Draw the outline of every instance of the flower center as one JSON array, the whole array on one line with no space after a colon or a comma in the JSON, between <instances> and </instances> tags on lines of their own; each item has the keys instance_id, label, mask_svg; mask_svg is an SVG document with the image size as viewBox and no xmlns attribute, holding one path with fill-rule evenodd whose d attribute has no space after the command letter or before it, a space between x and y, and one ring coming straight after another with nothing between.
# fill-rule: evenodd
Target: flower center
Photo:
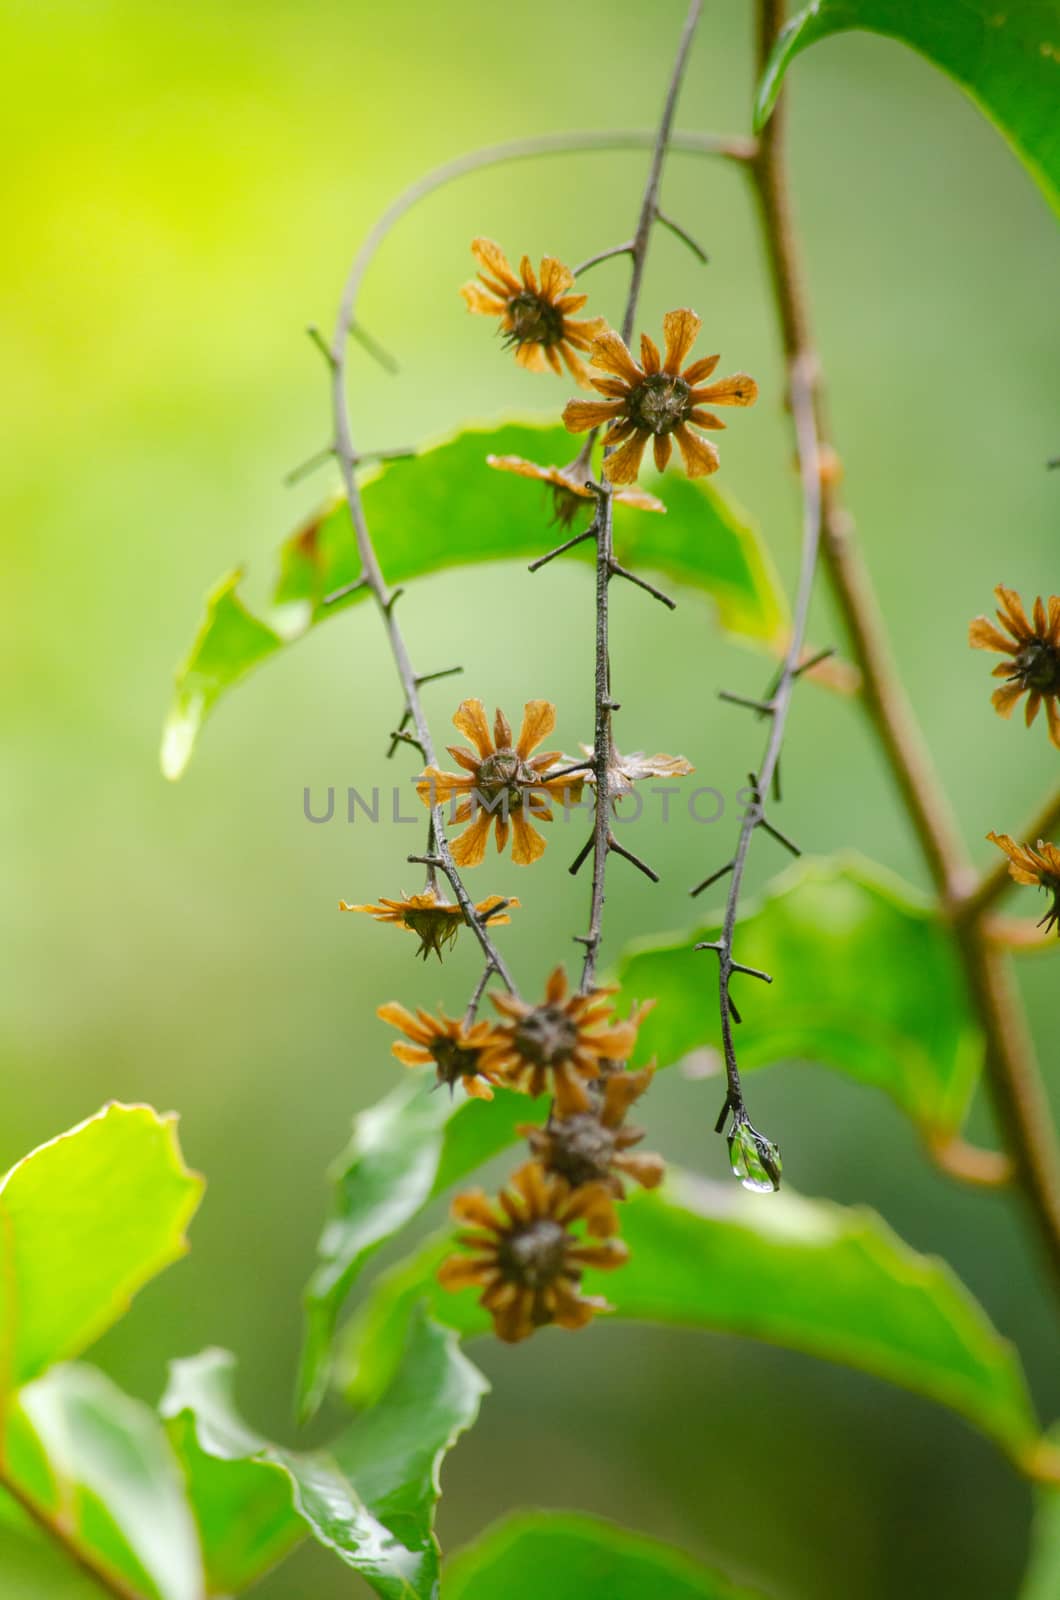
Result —
<instances>
[{"instance_id":1,"label":"flower center","mask_svg":"<svg viewBox=\"0 0 1060 1600\"><path fill-rule=\"evenodd\" d=\"M529 291L524 291L508 299L507 310L510 326L506 336L506 343L520 346L526 344L539 344L550 346L563 342L563 314L546 299Z\"/></svg>"},{"instance_id":2,"label":"flower center","mask_svg":"<svg viewBox=\"0 0 1060 1600\"><path fill-rule=\"evenodd\" d=\"M553 1123L547 1130L549 1135L548 1168L564 1177L576 1188L590 1182L606 1179L614 1156L614 1134L589 1113L580 1113Z\"/></svg>"},{"instance_id":3,"label":"flower center","mask_svg":"<svg viewBox=\"0 0 1060 1600\"><path fill-rule=\"evenodd\" d=\"M576 1025L560 1006L544 1005L533 1009L519 1024L514 1035L514 1043L522 1058L546 1067L569 1058L577 1042L578 1034Z\"/></svg>"},{"instance_id":4,"label":"flower center","mask_svg":"<svg viewBox=\"0 0 1060 1600\"><path fill-rule=\"evenodd\" d=\"M480 762L476 775L476 788L486 802L492 802L506 793L511 806L522 805L525 790L538 781L536 774L512 747L501 747Z\"/></svg>"},{"instance_id":5,"label":"flower center","mask_svg":"<svg viewBox=\"0 0 1060 1600\"><path fill-rule=\"evenodd\" d=\"M565 1229L558 1223L548 1218L541 1218L514 1229L502 1239L498 1252L498 1264L505 1280L535 1289L543 1287L555 1280L563 1271L568 1241Z\"/></svg>"},{"instance_id":6,"label":"flower center","mask_svg":"<svg viewBox=\"0 0 1060 1600\"><path fill-rule=\"evenodd\" d=\"M1060 693L1060 649L1036 639L1025 644L1015 657L1013 676L1028 690L1047 694Z\"/></svg>"},{"instance_id":7,"label":"flower center","mask_svg":"<svg viewBox=\"0 0 1060 1600\"><path fill-rule=\"evenodd\" d=\"M628 403L628 415L638 426L658 435L670 432L686 420L692 408L689 385L681 377L663 373L649 375L631 394Z\"/></svg>"},{"instance_id":8,"label":"flower center","mask_svg":"<svg viewBox=\"0 0 1060 1600\"><path fill-rule=\"evenodd\" d=\"M461 1077L478 1075L479 1050L461 1046L447 1036L437 1036L428 1047L436 1064L438 1081L452 1087Z\"/></svg>"}]
</instances>

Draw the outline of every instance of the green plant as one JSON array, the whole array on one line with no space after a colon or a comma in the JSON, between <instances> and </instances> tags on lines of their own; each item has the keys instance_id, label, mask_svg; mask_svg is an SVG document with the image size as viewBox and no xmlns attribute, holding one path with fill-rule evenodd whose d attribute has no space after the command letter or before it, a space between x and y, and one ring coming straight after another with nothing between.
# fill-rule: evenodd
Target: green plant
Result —
<instances>
[{"instance_id":1,"label":"green plant","mask_svg":"<svg viewBox=\"0 0 1060 1600\"><path fill-rule=\"evenodd\" d=\"M815 4L785 25L781 5L759 0L755 137L675 134L677 97L701 10L692 0L657 131L546 138L478 153L420 181L383 218L354 264L330 343L314 331L331 383L334 437L319 459L338 463L344 490L285 543L271 611L254 616L229 573L211 594L203 627L181 669L162 754L167 776L180 776L205 718L237 680L322 622L367 600L379 612L404 700L389 750L418 754L426 813L423 893L366 909L417 934L425 956L477 939L483 970L460 1020L384 1008L406 1037L394 1053L424 1067L356 1121L310 1283L298 1409L307 1421L331 1388L359 1411L326 1447L292 1450L257 1435L235 1409L233 1358L218 1350L176 1363L157 1413L128 1398L92 1368L70 1364L122 1311L130 1294L178 1255L201 1185L183 1166L171 1122L146 1108L115 1106L20 1162L1 1186L2 1481L11 1509L114 1595L179 1600L238 1593L310 1536L385 1596L518 1594L530 1569L538 1593L735 1595L730 1585L670 1552L582 1518L525 1518L489 1535L442 1571L432 1525L441 1459L476 1414L486 1384L458 1343L491 1331L519 1340L546 1322L581 1327L606 1293L616 1316L747 1334L871 1372L959 1412L1041 1488L1043 1535L1026 1596L1050 1594L1060 1578L1055 1530L1060 1453L1035 1416L1018 1356L947 1267L911 1251L872 1213L782 1194L724 1196L695 1178L627 1154L625 1114L659 1069L721 1037L727 1084L719 1121L745 1189L779 1189L780 1151L749 1122L742 1072L799 1054L886 1092L916 1126L931 1157L956 1178L1018 1187L1054 1272L1060 1267L1060 1189L1052 1130L1008 969L1011 954L1048 938L1060 884L1047 838L1060 824L1059 791L1007 851L1018 870L1053 896L1043 935L995 915L1010 866L974 873L894 667L873 593L839 489L787 187L781 79L801 49L838 28L863 27L907 40L961 82L1000 125L1054 204L1060 184L1060 146L1048 99L1060 28L1053 4L1017 16L871 0ZM567 468L541 467L574 447L566 433L526 424L474 429L424 451L358 455L350 429L347 360L351 337L386 361L356 315L360 286L381 240L425 193L490 163L603 147L651 150L651 164L631 236L565 274L557 263L521 280L488 241L476 241L491 282L468 291L471 308L498 315L525 366L564 357L579 380L588 350L603 399L569 404L566 427L590 438ZM614 805L641 777L681 774L682 757L622 758L617 752L609 591L616 578L674 604L640 568L713 599L720 627L771 657L765 695L739 701L768 728L733 850L692 892L726 881L725 907L692 931L643 939L619 959L621 989L657 1002L623 1017L598 982L609 858L655 875L615 834ZM746 175L758 210L787 364L802 503L802 571L790 613L758 531L715 488L669 475L656 484L666 515L628 493L649 435L662 471L674 432L692 478L713 472L718 454L688 427L715 428L693 405L753 402L756 386L743 375L714 384L709 360L685 366L699 321L684 307L669 314L665 357L646 342L639 365L626 354L656 223L703 256L690 232L659 209L664 162L672 149L726 160ZM524 555L534 570L568 552L594 558L594 730L584 757L534 754L555 720L547 702L528 700L524 735L468 698L454 720L469 741L456 775L440 770L420 689L448 672L417 672L400 623L401 584L447 565ZM852 856L791 866L752 910L741 902L744 866L761 833L798 855L776 821L787 714L802 675L853 685L804 640L809 600L820 560L846 624L859 695L935 882L930 901ZM525 1002L495 933L519 902L501 893L476 902L464 882L491 832L526 866L542 851L548 806L578 804L592 792L592 833L571 868L593 863L577 991L555 975L543 1002ZM475 1191L457 1200L468 1256L446 1228L376 1277L344 1330L341 1311L371 1256L441 1195L523 1137L532 1156L498 1213ZM998 591L1014 648L974 623L972 642L1008 651L1001 711L1025 693L1060 745L1060 598L1026 618L1010 591ZM620 338L557 303L578 276L615 254L632 260ZM971 1091L986 1067L1007 1149L976 1150L961 1135ZM543 552L541 520L519 474L545 478L570 536ZM718 956L717 1017L705 1001L710 955ZM471 790L502 809L476 817ZM479 1016L491 983L500 1020ZM596 430L611 427L594 475ZM432 1096L435 1080L468 1093Z\"/></svg>"}]
</instances>

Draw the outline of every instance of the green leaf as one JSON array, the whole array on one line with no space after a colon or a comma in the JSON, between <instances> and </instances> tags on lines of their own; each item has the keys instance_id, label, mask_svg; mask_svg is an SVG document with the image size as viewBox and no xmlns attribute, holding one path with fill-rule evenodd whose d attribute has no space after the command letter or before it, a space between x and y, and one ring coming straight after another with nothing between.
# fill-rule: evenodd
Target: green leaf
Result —
<instances>
[{"instance_id":1,"label":"green leaf","mask_svg":"<svg viewBox=\"0 0 1060 1600\"><path fill-rule=\"evenodd\" d=\"M777 881L760 906L742 916L738 932L739 959L778 975L772 987L737 977L749 990L742 1004L741 1063L747 1070L793 1057L818 1061L888 1093L930 1139L945 1140L963 1121L981 1059L980 1037L968 1018L961 977L947 937L928 905L913 890L852 856L836 861L803 861ZM334 1203L318 1247L319 1264L305 1293L306 1332L299 1388L300 1415L311 1416L326 1393L336 1325L343 1304L370 1253L420 1212L427 1203L517 1139L518 1124L543 1119L544 1107L501 1090L493 1102L447 1100L429 1092L430 1071L356 1118L352 1141L333 1168ZM709 953L692 951L695 941L717 936L718 926L637 942L624 955L619 971L625 994L659 1001L642 1026L638 1054L668 1066L695 1049L717 1043L717 1022L710 995L716 980Z\"/></svg>"},{"instance_id":2,"label":"green leaf","mask_svg":"<svg viewBox=\"0 0 1060 1600\"><path fill-rule=\"evenodd\" d=\"M775 881L758 905L740 916L734 950L738 960L775 976L771 986L736 974L733 993L744 1019L739 1038L740 1063L744 1070L792 1059L815 1061L887 1092L929 1139L950 1137L963 1121L982 1059L981 1039L971 1020L963 981L947 934L928 904L912 889L859 858L847 855L831 860L804 859ZM694 943L719 937L720 919L691 931L636 942L622 956L619 973L625 994L659 1000L640 1030L638 1054L667 1063L718 1041L716 956L710 951L693 952Z\"/></svg>"},{"instance_id":3,"label":"green leaf","mask_svg":"<svg viewBox=\"0 0 1060 1600\"><path fill-rule=\"evenodd\" d=\"M173 1117L162 1117L149 1107L112 1104L95 1116L26 1156L0 1182L0 1396L33 1380L50 1365L80 1353L126 1311L130 1297L159 1272L186 1252L185 1230L199 1202L204 1183L184 1166Z\"/></svg>"},{"instance_id":4,"label":"green leaf","mask_svg":"<svg viewBox=\"0 0 1060 1600\"><path fill-rule=\"evenodd\" d=\"M430 1600L437 1594L439 1556L432 1529L442 1460L461 1433L472 1425L487 1384L458 1348L453 1335L410 1307L396 1346L397 1365L380 1400L323 1450L299 1453L273 1445L251 1432L238 1416L233 1399L234 1358L216 1350L174 1365L162 1409L183 1464L205 1554L210 1594L226 1594L246 1588L308 1532L389 1600Z\"/></svg>"},{"instance_id":5,"label":"green leaf","mask_svg":"<svg viewBox=\"0 0 1060 1600\"><path fill-rule=\"evenodd\" d=\"M235 592L244 572L241 567L225 575L207 596L206 614L187 657L178 670L175 695L164 726L160 761L163 775L174 780L182 774L190 758L198 732L217 700L249 671L282 647L284 640L272 627L252 615Z\"/></svg>"},{"instance_id":6,"label":"green leaf","mask_svg":"<svg viewBox=\"0 0 1060 1600\"><path fill-rule=\"evenodd\" d=\"M748 1590L738 1589L674 1549L603 1520L583 1515L538 1512L516 1514L485 1532L476 1543L445 1564L445 1600L538 1600L547 1595L550 1600L691 1600L753 1600Z\"/></svg>"},{"instance_id":7,"label":"green leaf","mask_svg":"<svg viewBox=\"0 0 1060 1600\"><path fill-rule=\"evenodd\" d=\"M742 1334L850 1366L936 1401L963 1415L1029 1470L1040 1449L1039 1433L1018 1356L946 1264L911 1250L872 1211L802 1198L788 1190L764 1200L728 1184L716 1185L676 1173L662 1191L635 1193L622 1208L622 1232L632 1260L617 1272L586 1274L586 1288L604 1295L621 1318ZM489 1319L470 1292L448 1293L435 1281L438 1264L453 1248L451 1234L430 1238L416 1254L379 1278L352 1327L342 1376L347 1394L360 1404L387 1382L393 1350L415 1306L428 1294L433 1313L468 1337L489 1332Z\"/></svg>"},{"instance_id":8,"label":"green leaf","mask_svg":"<svg viewBox=\"0 0 1060 1600\"><path fill-rule=\"evenodd\" d=\"M863 28L909 44L956 80L999 129L1034 176L1054 208L1060 209L1060 119L1057 115L1058 80L1060 76L1060 3L1056 0L1019 0L1014 4L998 4L996 0L814 0L789 21L779 35L758 87L754 123L760 131L772 111L791 60L812 44L837 32Z\"/></svg>"},{"instance_id":9,"label":"green leaf","mask_svg":"<svg viewBox=\"0 0 1060 1600\"><path fill-rule=\"evenodd\" d=\"M486 454L515 454L546 464L562 464L573 456L577 445L563 429L524 422L487 430L469 429L413 457L388 463L363 483L364 504L376 549L389 583L396 584L447 568L498 560L525 560L545 552L555 541L544 485L487 467ZM187 659L178 667L175 699L165 725L162 771L175 780L185 769L201 726L222 694L260 662L319 623L365 600L362 591L324 608L323 597L358 578L360 566L344 500L331 500L283 545L273 609L265 618L254 618L234 592L241 573L229 573L208 597L207 614ZM765 546L747 518L711 486L671 474L656 485L669 507L666 516L616 506L614 543L621 562L702 591L714 601L722 627L770 649L784 642L788 623L787 606ZM572 555L584 563L591 557L583 546Z\"/></svg>"},{"instance_id":10,"label":"green leaf","mask_svg":"<svg viewBox=\"0 0 1060 1600\"><path fill-rule=\"evenodd\" d=\"M94 1367L63 1364L22 1390L6 1418L4 1469L8 1481L34 1506L39 1517L60 1527L64 1538L95 1571L116 1577L149 1600L201 1600L204 1580L199 1544L178 1466L156 1413L123 1393Z\"/></svg>"},{"instance_id":11,"label":"green leaf","mask_svg":"<svg viewBox=\"0 0 1060 1600\"><path fill-rule=\"evenodd\" d=\"M334 1191L332 1210L318 1244L318 1264L304 1293L305 1331L298 1390L299 1416L304 1421L317 1410L327 1391L336 1323L344 1301L369 1256L450 1185L517 1140L516 1124L543 1120L544 1106L499 1088L492 1103L460 1096L454 1100L435 1092L434 1069L411 1076L381 1102L356 1116L351 1141L333 1166L330 1176Z\"/></svg>"}]
</instances>

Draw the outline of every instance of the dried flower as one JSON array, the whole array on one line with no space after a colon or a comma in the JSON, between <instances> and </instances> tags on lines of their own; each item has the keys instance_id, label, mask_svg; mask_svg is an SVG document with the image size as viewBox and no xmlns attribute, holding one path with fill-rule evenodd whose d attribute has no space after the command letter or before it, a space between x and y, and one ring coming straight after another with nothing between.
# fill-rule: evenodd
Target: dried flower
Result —
<instances>
[{"instance_id":1,"label":"dried flower","mask_svg":"<svg viewBox=\"0 0 1060 1600\"><path fill-rule=\"evenodd\" d=\"M703 387L720 359L716 354L694 362L682 372L681 367L701 328L701 319L691 309L677 309L664 316L665 358L646 334L641 339L642 365L637 365L621 337L611 329L599 335L592 346L591 366L616 374L614 378L591 380L595 389L609 399L605 402L570 400L562 417L569 432L582 432L605 423L611 424L604 440L605 447L621 446L604 458L604 474L616 485L635 482L648 440L652 438L655 464L660 473L666 467L676 438L689 477L705 476L717 470L720 461L714 444L699 437L691 429L722 429L726 425L715 413L703 408L703 403L745 406L753 404L758 394L757 383L742 373Z\"/></svg>"},{"instance_id":2,"label":"dried flower","mask_svg":"<svg viewBox=\"0 0 1060 1600\"><path fill-rule=\"evenodd\" d=\"M1020 884L1035 885L1051 894L1052 902L1045 915L1038 923L1047 933L1055 926L1060 936L1060 846L1039 839L1036 848L1018 844L1008 835L991 831L986 837L1000 848L1009 858L1009 871L1014 880Z\"/></svg>"},{"instance_id":3,"label":"dried flower","mask_svg":"<svg viewBox=\"0 0 1060 1600\"><path fill-rule=\"evenodd\" d=\"M441 961L443 948L452 946L461 927L466 921L462 908L457 904L443 900L435 888L427 887L422 894L408 896L403 893L401 899L393 900L382 897L379 905L338 903L340 911L367 913L379 921L402 927L417 934L421 941L416 953L426 959L433 950ZM520 906L518 898L494 895L476 904L474 909L477 918L494 926L511 923L507 909Z\"/></svg>"},{"instance_id":4,"label":"dried flower","mask_svg":"<svg viewBox=\"0 0 1060 1600\"><path fill-rule=\"evenodd\" d=\"M1039 596L1033 607L1033 624L1029 621L1017 592L1000 584L993 590L999 602L998 618L1007 633L1000 632L984 615L973 619L969 626L969 642L972 647L1002 653L1012 658L993 668L993 675L1008 679L1007 685L994 691L991 702L1002 717L1010 717L1016 704L1025 693L1028 697L1025 714L1027 727L1032 724L1044 699L1051 742L1060 749L1060 596L1051 596L1046 604Z\"/></svg>"},{"instance_id":5,"label":"dried flower","mask_svg":"<svg viewBox=\"0 0 1060 1600\"><path fill-rule=\"evenodd\" d=\"M651 1067L635 1072L616 1070L597 1082L590 1091L596 1104L590 1110L563 1117L552 1114L544 1127L523 1124L518 1131L527 1138L533 1154L546 1171L562 1177L575 1189L589 1183L605 1183L618 1198L625 1198L624 1175L649 1189L658 1186L664 1175L664 1162L657 1154L628 1153L644 1136L643 1131L624 1124L628 1108L647 1090L655 1071Z\"/></svg>"},{"instance_id":6,"label":"dried flower","mask_svg":"<svg viewBox=\"0 0 1060 1600\"><path fill-rule=\"evenodd\" d=\"M516 361L529 371L543 371L549 366L557 375L561 375L561 355L577 384L588 387L588 373L576 350L588 351L596 334L606 326L603 318L576 320L573 315L587 303L587 294L567 295L575 280L571 269L549 255L541 260L539 284L527 255L522 257L518 278L500 247L492 240L480 236L472 241L471 250L484 271L460 289L470 312L500 317L506 345L514 346Z\"/></svg>"},{"instance_id":7,"label":"dried flower","mask_svg":"<svg viewBox=\"0 0 1060 1600\"><path fill-rule=\"evenodd\" d=\"M586 484L590 475L588 460L581 455L565 467L541 466L520 457L489 455L486 462L493 468L540 480L551 485L553 502L553 520L565 528L570 527L579 511L585 510L595 497ZM616 492L614 499L635 509L665 513L665 504L650 493L628 486Z\"/></svg>"},{"instance_id":8,"label":"dried flower","mask_svg":"<svg viewBox=\"0 0 1060 1600\"><path fill-rule=\"evenodd\" d=\"M616 1237L617 1219L610 1193L604 1185L589 1185L573 1191L563 1179L545 1174L535 1162L516 1171L509 1186L494 1203L479 1189L457 1197L452 1214L470 1230L457 1235L459 1243L473 1253L449 1257L437 1274L444 1288L455 1291L472 1286L482 1288L479 1302L491 1315L498 1338L514 1344L530 1336L538 1327L552 1323L572 1330L586 1325L596 1312L610 1310L605 1300L580 1293L581 1278L585 1267L613 1269L629 1258L626 1248ZM588 1234L600 1242L585 1243L571 1228L582 1221Z\"/></svg>"},{"instance_id":9,"label":"dried flower","mask_svg":"<svg viewBox=\"0 0 1060 1600\"><path fill-rule=\"evenodd\" d=\"M460 1081L470 1096L488 1100L494 1098L490 1082L496 1078L484 1064L484 1053L498 1043L498 1029L487 1020L479 1020L467 1028L462 1021L450 1018L442 1011L437 1018L419 1007L414 1015L399 1002L388 1002L378 1008L376 1015L404 1033L410 1044L394 1041L391 1052L405 1065L415 1068L433 1062L439 1082L452 1088Z\"/></svg>"},{"instance_id":10,"label":"dried flower","mask_svg":"<svg viewBox=\"0 0 1060 1600\"><path fill-rule=\"evenodd\" d=\"M513 837L512 860L517 864L530 864L544 854L545 840L529 820L552 821L551 797L569 803L578 801L585 779L579 772L550 780L548 770L560 759L560 751L531 754L556 726L555 706L545 700L527 702L518 740L513 740L511 727L501 710L496 711L492 738L483 705L479 699L463 700L452 721L475 747L475 752L451 745L448 751L464 770L463 774L448 772L428 766L417 782L417 792L426 805L443 804L455 797L461 797L454 816L455 823L471 823L452 844L453 860L460 866L475 866L483 861L491 823L495 823L496 850L503 852L511 830Z\"/></svg>"},{"instance_id":11,"label":"dried flower","mask_svg":"<svg viewBox=\"0 0 1060 1600\"><path fill-rule=\"evenodd\" d=\"M677 757L658 753L652 756L645 756L641 751L623 755L612 745L608 769L609 790L612 797L627 796L632 793L634 784L649 777L681 777L693 773L695 769L684 757ZM587 757L593 758L593 747L583 744L579 747ZM595 780L595 773L590 769L586 775L586 781L592 784Z\"/></svg>"},{"instance_id":12,"label":"dried flower","mask_svg":"<svg viewBox=\"0 0 1060 1600\"><path fill-rule=\"evenodd\" d=\"M628 1061L635 1045L639 1024L653 1002L635 1008L628 1021L616 1021L610 997L614 988L597 989L585 994L569 994L567 980L562 968L556 968L548 979L544 1001L535 1007L510 995L491 994L493 1005L508 1020L496 1028L496 1037L483 1062L492 1077L537 1096L550 1087L561 1117L588 1110L591 1103L584 1081L600 1076L602 1062Z\"/></svg>"}]
</instances>

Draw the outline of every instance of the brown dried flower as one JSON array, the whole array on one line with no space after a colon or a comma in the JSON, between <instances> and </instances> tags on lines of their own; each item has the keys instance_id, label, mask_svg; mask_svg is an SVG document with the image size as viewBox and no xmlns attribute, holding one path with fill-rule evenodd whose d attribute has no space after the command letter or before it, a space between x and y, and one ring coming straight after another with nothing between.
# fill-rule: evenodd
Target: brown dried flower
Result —
<instances>
[{"instance_id":1,"label":"brown dried flower","mask_svg":"<svg viewBox=\"0 0 1060 1600\"><path fill-rule=\"evenodd\" d=\"M493 1098L491 1083L496 1078L483 1063L486 1051L498 1042L498 1031L490 1021L480 1020L467 1027L460 1021L440 1013L437 1018L421 1008L414 1014L398 1002L388 1002L377 1009L377 1016L401 1030L411 1043L395 1041L391 1048L395 1057L412 1068L430 1063L435 1066L438 1081L452 1088L460 1081L470 1096L488 1100Z\"/></svg>"},{"instance_id":2,"label":"brown dried flower","mask_svg":"<svg viewBox=\"0 0 1060 1600\"><path fill-rule=\"evenodd\" d=\"M1060 847L1038 839L1036 848L1016 843L1009 835L992 832L985 836L1009 857L1009 871L1014 880L1021 884L1038 886L1053 897L1045 916L1038 923L1047 933L1055 926L1060 936Z\"/></svg>"},{"instance_id":3,"label":"brown dried flower","mask_svg":"<svg viewBox=\"0 0 1060 1600\"><path fill-rule=\"evenodd\" d=\"M567 980L562 968L556 968L548 979L544 1002L534 1006L505 993L491 995L492 1004L508 1020L497 1027L495 1041L486 1053L483 1064L492 1077L537 1096L551 1088L561 1117L588 1110L591 1104L585 1081L600 1076L602 1063L628 1060L635 1045L639 1024L653 1002L637 1007L627 1021L615 1021L610 996L616 991L612 988L595 989L586 994L569 994Z\"/></svg>"},{"instance_id":4,"label":"brown dried flower","mask_svg":"<svg viewBox=\"0 0 1060 1600\"><path fill-rule=\"evenodd\" d=\"M456 823L471 823L452 844L452 857L459 866L475 866L483 861L491 824L495 824L496 850L503 851L511 831L513 835L512 862L526 865L540 858L546 847L544 838L529 820L552 821L551 797L566 803L578 801L585 780L580 772L551 780L547 771L560 759L560 751L531 754L556 726L555 706L542 699L526 703L519 738L514 740L511 726L500 709L496 711L492 738L482 702L477 699L463 700L452 721L475 747L474 752L461 747L447 747L463 771L462 775L427 766L417 783L417 793L428 806L461 797L455 813Z\"/></svg>"},{"instance_id":5,"label":"brown dried flower","mask_svg":"<svg viewBox=\"0 0 1060 1600\"><path fill-rule=\"evenodd\" d=\"M516 361L529 371L544 371L548 366L558 375L562 374L561 356L578 385L588 387L588 370L576 352L590 349L594 336L606 326L602 318L576 320L573 314L585 307L587 295L567 295L575 280L571 269L549 255L541 259L540 282L536 279L528 256L523 255L517 277L499 245L485 237L474 238L470 249L484 270L460 290L471 313L499 316L506 344L514 348Z\"/></svg>"},{"instance_id":6,"label":"brown dried flower","mask_svg":"<svg viewBox=\"0 0 1060 1600\"><path fill-rule=\"evenodd\" d=\"M587 485L590 474L588 463L581 455L564 467L542 466L517 456L487 455L487 463L493 468L540 480L551 486L553 502L553 521L565 528L570 527L579 511L586 509L595 497ZM617 490L614 497L618 502L639 510L666 513L666 506L658 498L634 486Z\"/></svg>"},{"instance_id":7,"label":"brown dried flower","mask_svg":"<svg viewBox=\"0 0 1060 1600\"><path fill-rule=\"evenodd\" d=\"M604 448L620 446L604 459L603 473L616 485L635 482L647 442L652 439L655 465L660 472L666 467L676 438L689 477L707 476L718 469L719 459L716 447L691 429L723 429L726 424L703 404L749 406L757 399L757 383L745 373L705 385L721 358L714 354L680 370L703 324L697 313L687 308L670 311L664 318L665 357L646 334L641 339L642 364L636 363L621 337L610 328L596 338L592 350L591 365L614 374L613 378L592 380L593 388L609 398L604 402L570 400L562 417L568 431L578 433L609 423Z\"/></svg>"},{"instance_id":8,"label":"brown dried flower","mask_svg":"<svg viewBox=\"0 0 1060 1600\"><path fill-rule=\"evenodd\" d=\"M380 904L350 904L340 900L339 911L367 913L380 922L392 924L416 933L421 941L416 953L426 960L432 950L441 961L443 948L452 946L461 927L466 921L462 908L457 904L443 900L436 890L429 887L420 894L393 900L382 897ZM518 898L493 895L475 905L476 917L494 926L511 923L506 910L520 905Z\"/></svg>"},{"instance_id":9,"label":"brown dried flower","mask_svg":"<svg viewBox=\"0 0 1060 1600\"><path fill-rule=\"evenodd\" d=\"M1033 623L1029 621L1017 592L1000 584L993 590L1000 605L996 615L1006 631L1002 632L984 616L973 619L969 625L969 642L972 647L1002 653L1012 658L993 668L993 675L1007 679L1007 685L994 691L991 702L1001 716L1008 718L1024 694L1028 695L1025 716L1027 726L1031 726L1044 700L1051 742L1060 749L1060 596L1051 596L1047 603L1039 596L1033 607Z\"/></svg>"},{"instance_id":10,"label":"brown dried flower","mask_svg":"<svg viewBox=\"0 0 1060 1600\"><path fill-rule=\"evenodd\" d=\"M574 1191L563 1179L545 1174L536 1163L529 1163L514 1174L510 1185L494 1203L479 1189L456 1198L452 1214L469 1229L457 1235L459 1243L473 1253L449 1257L437 1273L445 1289L481 1288L479 1302L491 1315L498 1338L515 1344L531 1335L538 1327L552 1323L572 1330L586 1325L595 1313L610 1309L604 1299L581 1294L581 1276L586 1267L609 1269L620 1266L629 1257L625 1246L616 1238L617 1220L610 1192L604 1185L587 1185ZM580 1221L597 1243L584 1242L571 1229Z\"/></svg>"},{"instance_id":11,"label":"brown dried flower","mask_svg":"<svg viewBox=\"0 0 1060 1600\"><path fill-rule=\"evenodd\" d=\"M532 1124L519 1126L518 1132L527 1138L532 1152L545 1170L563 1178L575 1189L589 1183L604 1183L619 1200L625 1196L623 1177L629 1177L647 1189L658 1186L664 1175L664 1163L661 1156L630 1151L644 1136L643 1131L626 1125L625 1118L630 1106L647 1090L655 1071L650 1067L634 1072L615 1070L589 1089L595 1103L590 1110L564 1117L553 1114L542 1128Z\"/></svg>"}]
</instances>

